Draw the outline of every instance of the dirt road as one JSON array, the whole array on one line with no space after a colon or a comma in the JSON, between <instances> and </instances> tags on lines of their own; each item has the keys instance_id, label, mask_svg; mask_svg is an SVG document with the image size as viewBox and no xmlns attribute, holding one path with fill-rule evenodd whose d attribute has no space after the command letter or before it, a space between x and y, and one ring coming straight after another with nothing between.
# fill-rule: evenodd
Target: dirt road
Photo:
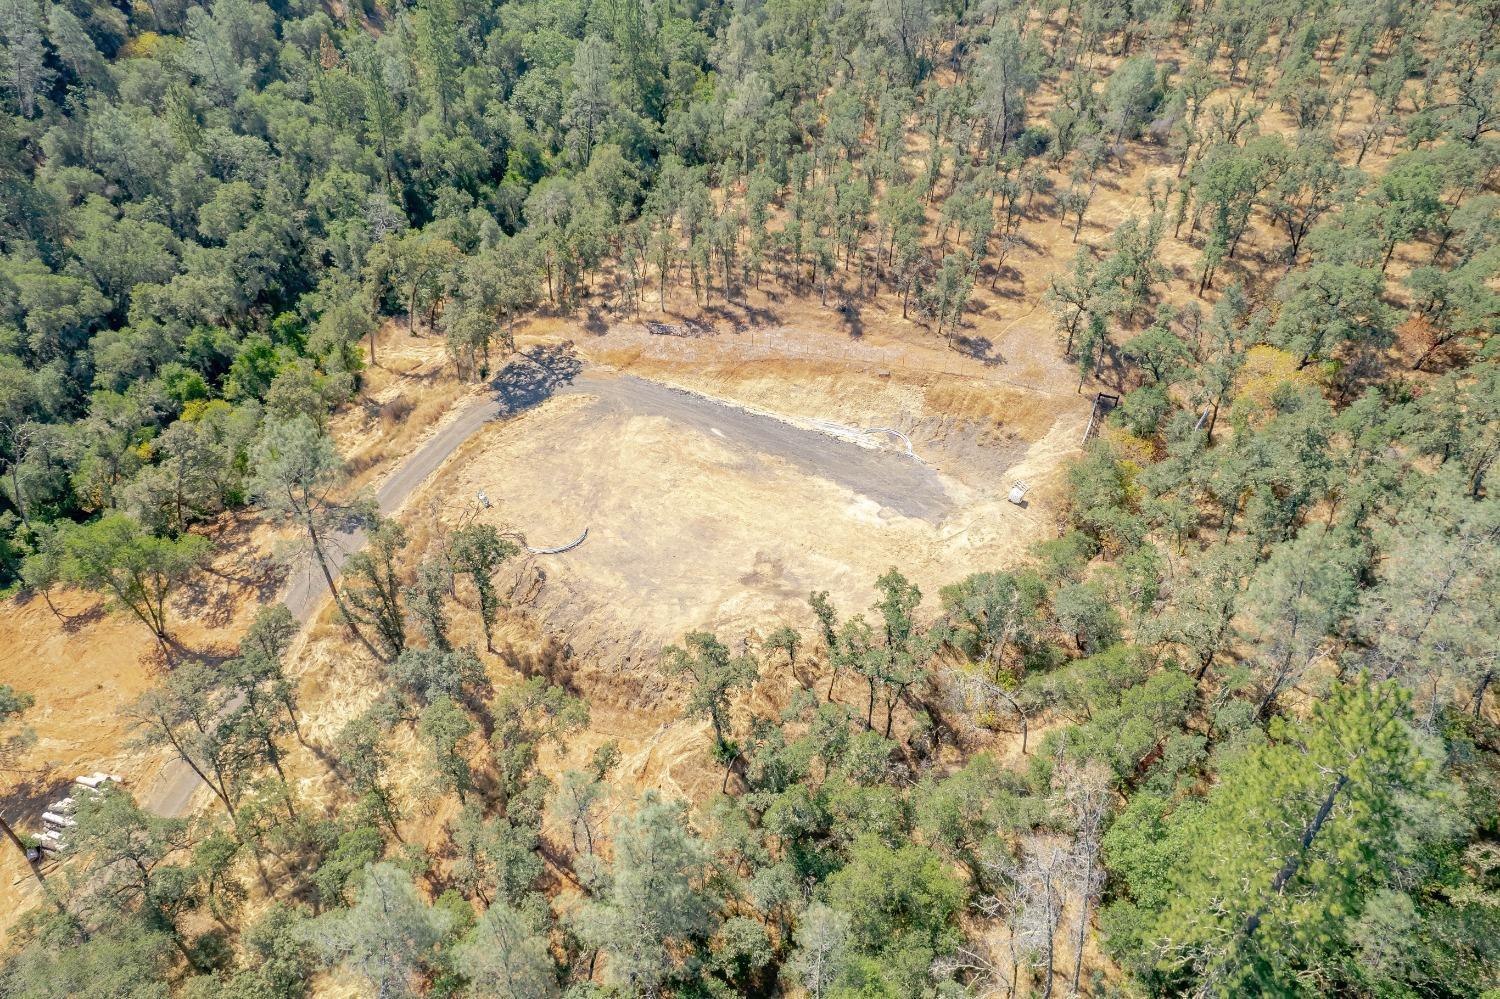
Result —
<instances>
[{"instance_id":1,"label":"dirt road","mask_svg":"<svg viewBox=\"0 0 1500 999\"><path fill-rule=\"evenodd\" d=\"M831 434L628 374L611 377L589 375L571 383L561 391L585 393L599 399L593 409L601 415L601 426L607 426L609 416L647 415L664 417L711 435L749 453L781 458L808 474L819 476L907 516L938 523L953 506L935 470L894 446L865 447Z\"/></svg>"},{"instance_id":2,"label":"dirt road","mask_svg":"<svg viewBox=\"0 0 1500 999\"><path fill-rule=\"evenodd\" d=\"M441 464L447 457L484 424L504 413L507 407L498 399L487 399L470 406L438 432L390 474L377 490L376 498L381 514L393 514ZM165 767L143 802L144 807L158 814L174 817L186 814L193 795L201 785L200 779L185 763L175 759ZM329 598L326 583L318 566L309 564L301 567L292 575L283 601L299 622L306 624ZM364 531L344 531L333 536L329 541L330 567L336 577L346 559L366 545Z\"/></svg>"},{"instance_id":3,"label":"dirt road","mask_svg":"<svg viewBox=\"0 0 1500 999\"><path fill-rule=\"evenodd\" d=\"M598 399L591 408L599 414L599 430L607 432L611 416L652 415L668 418L755 454L775 456L906 515L937 522L952 506L935 471L898 450L868 447L699 395L633 376L583 375L579 362L565 352L537 349L516 359L496 378L494 395L468 407L441 429L385 479L375 494L381 513L394 514L460 445L491 420L516 414L558 393L585 393ZM180 760L167 766L144 798L145 808L165 816L185 815L202 781ZM309 564L293 574L283 601L301 623L312 619L329 595L319 568ZM366 542L362 531L342 532L330 541L334 572Z\"/></svg>"}]
</instances>

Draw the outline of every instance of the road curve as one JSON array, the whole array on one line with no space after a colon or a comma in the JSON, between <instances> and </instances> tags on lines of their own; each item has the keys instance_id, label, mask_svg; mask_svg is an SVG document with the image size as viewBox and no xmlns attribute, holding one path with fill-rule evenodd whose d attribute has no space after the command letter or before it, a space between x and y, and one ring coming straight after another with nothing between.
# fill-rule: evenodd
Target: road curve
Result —
<instances>
[{"instance_id":1,"label":"road curve","mask_svg":"<svg viewBox=\"0 0 1500 999\"><path fill-rule=\"evenodd\" d=\"M513 360L493 382L494 396L469 405L400 465L380 485L375 496L381 513L392 514L473 434L490 421L515 414L561 392L589 394L601 416L645 414L661 416L763 453L775 456L869 498L904 515L937 522L952 506L936 471L904 454L862 447L850 441L663 384L628 375L578 377L582 366L565 351L536 349ZM143 806L154 813L175 818L187 814L201 780L185 763L172 759L144 797ZM308 564L294 572L283 601L299 622L308 623L328 598L327 586L317 565ZM366 544L363 531L345 531L330 539L330 567L336 576L345 560Z\"/></svg>"},{"instance_id":2,"label":"road curve","mask_svg":"<svg viewBox=\"0 0 1500 999\"><path fill-rule=\"evenodd\" d=\"M439 431L387 477L377 490L376 501L382 514L394 513L442 463L484 424L508 412L510 408L503 399L496 397L473 403ZM172 759L165 767L144 798L143 807L157 814L169 817L179 817L188 813L192 797L203 782L182 760ZM292 575L283 601L299 622L305 624L317 613L328 596L326 582L316 565L303 565ZM329 543L330 567L336 577L347 558L365 546L364 531L342 531L331 538Z\"/></svg>"}]
</instances>

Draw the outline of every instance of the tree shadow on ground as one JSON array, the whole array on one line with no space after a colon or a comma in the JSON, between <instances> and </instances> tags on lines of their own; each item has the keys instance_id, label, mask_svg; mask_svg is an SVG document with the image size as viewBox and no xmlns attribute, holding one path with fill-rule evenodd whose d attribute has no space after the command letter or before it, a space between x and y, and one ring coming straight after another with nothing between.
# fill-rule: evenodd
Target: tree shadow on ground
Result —
<instances>
[{"instance_id":1,"label":"tree shadow on ground","mask_svg":"<svg viewBox=\"0 0 1500 999\"><path fill-rule=\"evenodd\" d=\"M571 344L539 345L522 352L505 365L490 383L502 407L502 415L511 415L538 405L556 392L558 388L573 381L582 370L582 363L573 351Z\"/></svg>"},{"instance_id":2,"label":"tree shadow on ground","mask_svg":"<svg viewBox=\"0 0 1500 999\"><path fill-rule=\"evenodd\" d=\"M980 336L959 335L954 338L954 346L957 351L978 360L986 366L995 366L1005 363L1005 359L994 344L988 337Z\"/></svg>"},{"instance_id":3,"label":"tree shadow on ground","mask_svg":"<svg viewBox=\"0 0 1500 999\"><path fill-rule=\"evenodd\" d=\"M752 328L770 325L779 321L779 316L771 309L757 307L745 302L735 302L726 307L719 307L714 310L714 314L727 320L731 325L734 332L740 333Z\"/></svg>"},{"instance_id":4,"label":"tree shadow on ground","mask_svg":"<svg viewBox=\"0 0 1500 999\"><path fill-rule=\"evenodd\" d=\"M65 771L52 762L45 762L35 769L16 769L11 773L19 775L0 797L0 805L12 827L21 834L35 834L41 831L43 813L54 802L69 795L73 787L74 778L80 775Z\"/></svg>"},{"instance_id":5,"label":"tree shadow on ground","mask_svg":"<svg viewBox=\"0 0 1500 999\"><path fill-rule=\"evenodd\" d=\"M172 606L182 612L191 609L192 617L213 629L220 629L229 625L240 603L239 597L234 587L222 585L226 577L210 568L203 573L185 581L172 599Z\"/></svg>"},{"instance_id":6,"label":"tree shadow on ground","mask_svg":"<svg viewBox=\"0 0 1500 999\"><path fill-rule=\"evenodd\" d=\"M541 646L533 651L521 650L510 645L496 652L508 668L527 678L541 678L549 684L561 687L572 696L582 696L576 684L571 667L572 650L568 644L552 634L548 633L543 636Z\"/></svg>"},{"instance_id":7,"label":"tree shadow on ground","mask_svg":"<svg viewBox=\"0 0 1500 999\"><path fill-rule=\"evenodd\" d=\"M991 293L1007 299L1018 299L1023 297L1025 293L1025 288L1022 282L1023 276L1020 270L1009 264L1002 264L992 268L988 272L991 279L988 287Z\"/></svg>"},{"instance_id":8,"label":"tree shadow on ground","mask_svg":"<svg viewBox=\"0 0 1500 999\"><path fill-rule=\"evenodd\" d=\"M103 620L110 612L108 601L101 599L86 610L77 614L60 614L64 633L73 634Z\"/></svg>"},{"instance_id":9,"label":"tree shadow on ground","mask_svg":"<svg viewBox=\"0 0 1500 999\"><path fill-rule=\"evenodd\" d=\"M861 313L857 307L850 302L846 302L839 306L838 311L841 323L851 339L857 339L863 336L864 326Z\"/></svg>"}]
</instances>

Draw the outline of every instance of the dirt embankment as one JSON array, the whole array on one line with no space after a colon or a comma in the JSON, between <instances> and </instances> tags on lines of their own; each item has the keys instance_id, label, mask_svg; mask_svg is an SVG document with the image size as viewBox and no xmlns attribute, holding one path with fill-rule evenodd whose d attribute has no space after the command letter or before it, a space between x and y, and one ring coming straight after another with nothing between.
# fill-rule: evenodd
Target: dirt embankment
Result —
<instances>
[{"instance_id":1,"label":"dirt embankment","mask_svg":"<svg viewBox=\"0 0 1500 999\"><path fill-rule=\"evenodd\" d=\"M551 320L533 323L528 340L570 345L584 361L582 371L538 404L475 435L407 510L408 526L437 536L472 516L520 530L536 545L551 545L589 528L588 542L567 554L531 560L525 572L542 574L528 609L579 670L591 675L590 692L622 707L656 703L672 686L653 667L662 646L699 627L734 643L785 622L807 628L809 591L827 589L848 614L869 608L875 578L894 565L918 582L934 607L938 589L970 572L1014 564L1031 542L1055 530L1066 462L1076 452L1089 405L1066 365L1051 359L1034 326L1012 322L992 336L1009 360L973 356L921 338L892 320L872 320L859 337L812 323L764 328L696 320L685 335L659 335L632 319L591 332ZM850 437L849 428L897 428L910 438L916 459L892 436ZM1024 508L1003 501L1016 478L1032 485ZM786 303L783 311L817 313L808 303ZM480 511L474 498L482 490L494 506Z\"/></svg>"}]
</instances>

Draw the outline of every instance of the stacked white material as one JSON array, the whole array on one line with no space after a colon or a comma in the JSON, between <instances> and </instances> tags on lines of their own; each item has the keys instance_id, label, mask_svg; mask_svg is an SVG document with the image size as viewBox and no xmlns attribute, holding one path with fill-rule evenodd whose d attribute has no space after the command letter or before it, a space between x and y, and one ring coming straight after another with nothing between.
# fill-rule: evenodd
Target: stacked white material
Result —
<instances>
[{"instance_id":1,"label":"stacked white material","mask_svg":"<svg viewBox=\"0 0 1500 999\"><path fill-rule=\"evenodd\" d=\"M42 816L44 828L38 839L43 850L58 853L67 848L68 843L64 837L69 829L76 827L77 823L73 816L77 805L73 796L69 795L52 802ZM92 774L75 778L73 794L84 793L97 795L101 786L108 782L123 783L122 776L97 771Z\"/></svg>"},{"instance_id":2,"label":"stacked white material","mask_svg":"<svg viewBox=\"0 0 1500 999\"><path fill-rule=\"evenodd\" d=\"M107 781L117 783L122 783L122 778L117 775L108 774L103 772L96 772L92 775L76 777L75 783L91 790L96 790Z\"/></svg>"}]
</instances>

